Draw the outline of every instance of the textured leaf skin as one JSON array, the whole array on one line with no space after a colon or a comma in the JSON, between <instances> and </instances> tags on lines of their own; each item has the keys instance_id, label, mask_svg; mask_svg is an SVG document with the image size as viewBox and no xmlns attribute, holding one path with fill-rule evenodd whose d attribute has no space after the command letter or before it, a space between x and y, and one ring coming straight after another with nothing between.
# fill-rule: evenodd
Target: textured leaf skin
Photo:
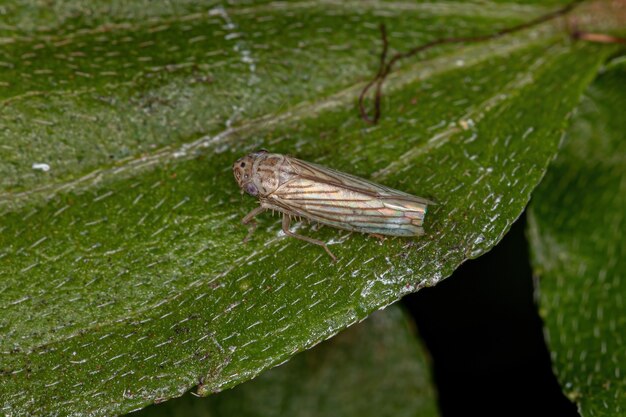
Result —
<instances>
[{"instance_id":1,"label":"textured leaf skin","mask_svg":"<svg viewBox=\"0 0 626 417\"><path fill-rule=\"evenodd\" d=\"M237 416L277 417L282 416L334 416L339 417L362 416L398 417L405 416L438 416L437 408L426 363L410 323L400 308L392 306L385 310L375 313L363 322L355 325L333 338L308 351L298 354L285 364L262 374L253 380L214 396L200 399L189 395L144 409L131 417L166 417L183 416L204 417Z\"/></svg>"},{"instance_id":2,"label":"textured leaf skin","mask_svg":"<svg viewBox=\"0 0 626 417\"><path fill-rule=\"evenodd\" d=\"M626 246L623 242L626 209L626 119L623 112L626 107L626 67L622 56L606 68L588 89L568 132L564 147L535 194L529 211L531 220L529 231L535 271L538 276L540 306L556 373L566 394L577 403L582 416L613 416L626 414L626 303Z\"/></svg>"},{"instance_id":3,"label":"textured leaf skin","mask_svg":"<svg viewBox=\"0 0 626 417\"><path fill-rule=\"evenodd\" d=\"M477 33L516 23L546 11L545 7L508 4L398 7L391 3L354 3L334 9L312 3L248 4L232 8L184 6L174 10L158 2L150 11L112 5L108 20L98 16L103 6L77 2L44 25L30 24L44 18L12 1L7 9L13 26L3 28L2 110L0 137L0 411L11 416L119 414L181 394L201 382L205 392L218 391L241 383L305 350L403 296L447 277L464 259L480 256L497 242L521 212L556 151L568 115L608 52L603 46L572 45L554 24L485 44L441 49L400 65L385 86L384 119L372 129L357 118L354 103L365 78L371 76L379 46L377 24L383 18L393 30L392 43L399 50L439 36ZM279 223L266 215L251 243L240 244L247 231L238 222L256 203L240 196L229 171L233 160L260 146L334 168L439 202L427 215L424 238L378 240L330 229L299 231L327 241L340 260L334 265L319 248L281 237ZM49 173L32 169L32 163L49 163Z\"/></svg>"}]
</instances>

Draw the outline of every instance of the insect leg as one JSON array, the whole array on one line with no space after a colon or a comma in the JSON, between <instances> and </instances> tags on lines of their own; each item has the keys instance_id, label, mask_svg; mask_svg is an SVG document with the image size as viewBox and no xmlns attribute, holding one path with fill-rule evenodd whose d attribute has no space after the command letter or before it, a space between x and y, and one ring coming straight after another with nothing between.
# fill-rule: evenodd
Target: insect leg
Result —
<instances>
[{"instance_id":1,"label":"insect leg","mask_svg":"<svg viewBox=\"0 0 626 417\"><path fill-rule=\"evenodd\" d=\"M254 219L255 216L266 210L266 208L259 206L254 209L245 216L240 222L244 225L248 225L248 233L244 239L243 238L243 243L247 243L250 238L254 232L257 227L257 223Z\"/></svg>"},{"instance_id":2,"label":"insect leg","mask_svg":"<svg viewBox=\"0 0 626 417\"><path fill-rule=\"evenodd\" d=\"M287 235L304 241L310 243L318 245L323 247L326 252L330 255L334 262L337 260L336 256L330 251L325 243L319 240L314 239L306 236L299 235L290 231L289 229L290 223L290 217L285 214L282 221L282 228L283 232Z\"/></svg>"}]
</instances>

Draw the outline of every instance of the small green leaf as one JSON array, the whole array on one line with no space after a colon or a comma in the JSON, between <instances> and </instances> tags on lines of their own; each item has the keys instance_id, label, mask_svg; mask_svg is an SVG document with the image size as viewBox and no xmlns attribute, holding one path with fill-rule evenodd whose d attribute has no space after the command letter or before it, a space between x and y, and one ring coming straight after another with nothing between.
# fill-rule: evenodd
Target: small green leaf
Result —
<instances>
[{"instance_id":1,"label":"small green leaf","mask_svg":"<svg viewBox=\"0 0 626 417\"><path fill-rule=\"evenodd\" d=\"M366 80L373 74L380 46L377 23L386 21L391 46L400 50L440 37L489 33L552 10L539 6L459 3L435 5L376 2L341 3L334 8L316 2L252 3L224 8L151 1L151 10L118 5L105 15L102 6L76 0L62 7L59 14L11 3L5 9L13 26L4 28L0 98L4 105L0 120L0 334L0 410L13 416L49 414L113 415L179 395L201 382L206 393L237 385L305 350L403 296L445 278L466 259L479 256L495 245L522 211L557 150L567 116L611 49L601 45L573 44L554 21L489 43L441 48L400 63L385 85L383 118L378 126L368 127L358 118L354 103ZM426 216L426 237L383 241L331 229L297 231L328 242L340 261L334 264L320 248L281 236L279 223L266 214L251 242L240 244L247 231L238 221L257 204L241 197L229 170L234 159L261 146L362 176L438 202Z\"/></svg>"},{"instance_id":2,"label":"small green leaf","mask_svg":"<svg viewBox=\"0 0 626 417\"><path fill-rule=\"evenodd\" d=\"M308 351L297 355L284 365L264 373L252 381L206 399L200 399L189 395L158 405L146 408L131 417L186 416L190 417L247 416L267 417L272 416L377 416L438 416L434 393L431 387L428 367L410 323L399 307L391 307L386 310L375 313L362 323L355 325L328 341Z\"/></svg>"},{"instance_id":3,"label":"small green leaf","mask_svg":"<svg viewBox=\"0 0 626 417\"><path fill-rule=\"evenodd\" d=\"M626 65L623 57L615 60L588 89L569 130L564 147L535 194L530 209L530 234L534 267L539 278L540 309L547 329L548 341L557 375L567 396L577 403L582 416L616 416L626 412L626 294L626 247L623 243L626 201L626 119L623 114L626 107Z\"/></svg>"}]
</instances>

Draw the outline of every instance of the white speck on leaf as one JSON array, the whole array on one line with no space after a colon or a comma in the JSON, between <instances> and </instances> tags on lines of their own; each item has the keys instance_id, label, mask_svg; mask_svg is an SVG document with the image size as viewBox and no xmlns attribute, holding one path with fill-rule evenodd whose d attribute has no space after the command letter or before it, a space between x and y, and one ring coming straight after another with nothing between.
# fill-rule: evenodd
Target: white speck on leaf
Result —
<instances>
[{"instance_id":1,"label":"white speck on leaf","mask_svg":"<svg viewBox=\"0 0 626 417\"><path fill-rule=\"evenodd\" d=\"M33 163L32 165L32 169L44 172L48 172L50 169L50 165L45 163Z\"/></svg>"}]
</instances>

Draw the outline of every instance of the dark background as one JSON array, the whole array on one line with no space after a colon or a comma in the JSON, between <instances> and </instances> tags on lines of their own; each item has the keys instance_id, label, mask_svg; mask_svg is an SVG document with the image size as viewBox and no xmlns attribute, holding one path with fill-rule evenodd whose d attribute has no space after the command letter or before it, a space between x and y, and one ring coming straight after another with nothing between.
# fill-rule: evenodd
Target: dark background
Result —
<instances>
[{"instance_id":1,"label":"dark background","mask_svg":"<svg viewBox=\"0 0 626 417\"><path fill-rule=\"evenodd\" d=\"M526 222L524 214L512 227L510 231L494 249L477 259L467 261L449 278L431 288L426 288L404 298L403 303L413 317L424 342L432 357L434 381L438 390L440 409L443 417L476 415L487 416L578 416L576 408L563 394L553 372L534 298L533 280L525 231Z\"/></svg>"}]
</instances>

